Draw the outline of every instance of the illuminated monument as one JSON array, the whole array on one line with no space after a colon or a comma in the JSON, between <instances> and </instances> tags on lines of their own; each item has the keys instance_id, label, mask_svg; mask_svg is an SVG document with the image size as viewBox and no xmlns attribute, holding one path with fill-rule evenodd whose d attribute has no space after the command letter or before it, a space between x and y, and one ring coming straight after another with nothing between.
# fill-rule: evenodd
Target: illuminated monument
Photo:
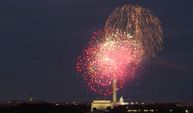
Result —
<instances>
[{"instance_id":1,"label":"illuminated monument","mask_svg":"<svg viewBox=\"0 0 193 113\"><path fill-rule=\"evenodd\" d=\"M112 108L113 107L112 104L111 100L93 100L93 102L91 104L91 111L97 110L101 110L101 111L105 110L109 107Z\"/></svg>"},{"instance_id":2,"label":"illuminated monument","mask_svg":"<svg viewBox=\"0 0 193 113\"><path fill-rule=\"evenodd\" d=\"M113 98L111 102L111 100L93 100L93 102L91 104L91 111L94 111L95 109L98 110L106 110L108 108L112 108L117 105L123 105L128 104L123 101L123 97L121 97L119 102L117 102L117 98L116 89L117 91L116 84L116 80L113 80L112 86L113 94L112 92L113 96L112 94Z\"/></svg>"},{"instance_id":3,"label":"illuminated monument","mask_svg":"<svg viewBox=\"0 0 193 113\"><path fill-rule=\"evenodd\" d=\"M113 94L113 101L109 100L93 100L93 102L91 104L91 111L94 111L95 109L98 110L106 110L109 106L111 108L116 105L117 101L116 103L116 80L113 80L112 86Z\"/></svg>"},{"instance_id":4,"label":"illuminated monument","mask_svg":"<svg viewBox=\"0 0 193 113\"><path fill-rule=\"evenodd\" d=\"M116 80L113 80L113 89L112 87L113 91L113 105L116 105L117 102L116 97L116 89L117 91L116 86Z\"/></svg>"}]
</instances>

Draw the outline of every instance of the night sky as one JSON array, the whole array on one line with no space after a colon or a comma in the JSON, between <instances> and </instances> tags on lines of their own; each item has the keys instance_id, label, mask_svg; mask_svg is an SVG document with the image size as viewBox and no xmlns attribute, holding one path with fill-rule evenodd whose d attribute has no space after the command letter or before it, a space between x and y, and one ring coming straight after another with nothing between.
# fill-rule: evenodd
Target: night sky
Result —
<instances>
[{"instance_id":1,"label":"night sky","mask_svg":"<svg viewBox=\"0 0 193 113\"><path fill-rule=\"evenodd\" d=\"M150 102L158 101L159 102L189 102L193 101L193 15L193 0L0 0L0 101L13 100L19 99L23 100L27 99L28 95L32 94L35 100L54 101L87 101L99 98L111 98L102 96L89 92L88 88L83 80L82 76L75 71L75 66L77 58L86 46L91 36L92 32L97 30L103 27L105 21L115 8L126 3L133 3L152 10L156 16L161 20L164 33L164 41L163 50L156 55L144 69L131 84L118 93L119 95L123 95L126 100L136 100Z\"/></svg>"}]
</instances>

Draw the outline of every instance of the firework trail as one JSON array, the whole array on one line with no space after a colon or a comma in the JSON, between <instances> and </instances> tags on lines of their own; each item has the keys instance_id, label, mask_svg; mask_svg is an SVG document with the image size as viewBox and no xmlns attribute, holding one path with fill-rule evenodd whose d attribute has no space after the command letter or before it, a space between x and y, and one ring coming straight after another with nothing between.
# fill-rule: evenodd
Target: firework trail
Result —
<instances>
[{"instance_id":1,"label":"firework trail","mask_svg":"<svg viewBox=\"0 0 193 113\"><path fill-rule=\"evenodd\" d=\"M97 32L93 33L91 40L89 43L87 48L83 51L83 55L78 57L78 61L76 67L78 72L80 72L83 76L91 90L100 94L107 95L112 93L112 89L111 85L113 80L117 80L117 88L120 89L124 87L128 83L135 78L137 72L139 68L142 61L151 57L161 48L162 40L162 32L159 20L154 16L152 14L149 10L141 8L142 7L131 5L125 5L125 6L118 8L110 15L105 24L105 27Z\"/></svg>"},{"instance_id":2,"label":"firework trail","mask_svg":"<svg viewBox=\"0 0 193 113\"><path fill-rule=\"evenodd\" d=\"M114 11L108 18L105 24L106 27L110 27L112 28L122 30L120 31L125 32L130 34L133 36L133 40L137 41L142 44L145 51L144 55L146 55L143 57L149 58L155 55L155 53L161 49L162 45L162 31L161 24L158 18L155 16L153 14L150 10L143 8L137 5L134 5L128 4L114 10Z\"/></svg>"}]
</instances>

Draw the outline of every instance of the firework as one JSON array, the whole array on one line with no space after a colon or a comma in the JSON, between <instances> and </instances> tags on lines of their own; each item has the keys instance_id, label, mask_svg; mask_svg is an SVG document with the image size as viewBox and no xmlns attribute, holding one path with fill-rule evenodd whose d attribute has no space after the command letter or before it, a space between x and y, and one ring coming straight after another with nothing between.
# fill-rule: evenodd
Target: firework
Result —
<instances>
[{"instance_id":1,"label":"firework","mask_svg":"<svg viewBox=\"0 0 193 113\"><path fill-rule=\"evenodd\" d=\"M115 80L117 81L117 88L120 89L124 87L128 83L135 78L137 72L139 68L142 61L145 60L149 60L156 52L160 50L162 43L162 32L159 20L154 16L152 14L148 9L144 9L138 6L130 5L126 5L116 9L108 18L103 29L98 31L94 33L89 43L87 48L83 51L83 55L78 58L77 66L77 71L81 73L86 81L91 90L100 94L107 95L112 93L112 81Z\"/></svg>"},{"instance_id":2,"label":"firework","mask_svg":"<svg viewBox=\"0 0 193 113\"><path fill-rule=\"evenodd\" d=\"M143 47L142 49L139 42L138 44L133 40L131 40L131 36L125 33L123 33L116 29L112 29L108 28L109 29L104 29L104 30L94 34L92 39L89 45L85 50L83 53L83 56L79 58L77 65L77 70L83 74L85 79L88 83L88 85L90 89L98 93L103 94L112 94L111 87L112 82L115 78L117 81L117 88L120 89L129 81L132 80L139 65L143 57L142 57L144 52Z\"/></svg>"},{"instance_id":3,"label":"firework","mask_svg":"<svg viewBox=\"0 0 193 113\"><path fill-rule=\"evenodd\" d=\"M119 29L120 31L125 32L132 35L134 40L139 42L142 43L143 47L145 51L145 56L143 57L149 58L155 55L155 53L161 49L162 45L162 30L159 19L155 16L153 14L150 10L143 8L137 5L132 5L128 4L114 10L114 11L108 18L105 24L106 27L110 27L115 29Z\"/></svg>"}]
</instances>

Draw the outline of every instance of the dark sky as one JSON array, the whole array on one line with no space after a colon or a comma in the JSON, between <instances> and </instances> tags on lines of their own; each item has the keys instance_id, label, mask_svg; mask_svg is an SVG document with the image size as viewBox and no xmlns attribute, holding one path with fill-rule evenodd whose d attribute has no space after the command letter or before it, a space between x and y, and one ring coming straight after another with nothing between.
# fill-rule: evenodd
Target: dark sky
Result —
<instances>
[{"instance_id":1,"label":"dark sky","mask_svg":"<svg viewBox=\"0 0 193 113\"><path fill-rule=\"evenodd\" d=\"M0 0L0 101L20 99L26 99L31 93L34 98L47 101L69 101L73 100L78 101L84 101L99 98L106 98L95 94L90 93L84 83L81 75L76 73L75 68L76 59L87 44L91 36L92 32L98 29L104 25L105 20L115 8L126 3L131 3L138 4L153 11L156 16L161 20L164 32L164 46L162 51L156 57L152 59L150 63L138 77L128 86L123 91L119 92L119 95L123 95L128 100L157 101L164 101L169 102L173 101L188 102L193 101L193 44L193 0Z\"/></svg>"}]
</instances>

